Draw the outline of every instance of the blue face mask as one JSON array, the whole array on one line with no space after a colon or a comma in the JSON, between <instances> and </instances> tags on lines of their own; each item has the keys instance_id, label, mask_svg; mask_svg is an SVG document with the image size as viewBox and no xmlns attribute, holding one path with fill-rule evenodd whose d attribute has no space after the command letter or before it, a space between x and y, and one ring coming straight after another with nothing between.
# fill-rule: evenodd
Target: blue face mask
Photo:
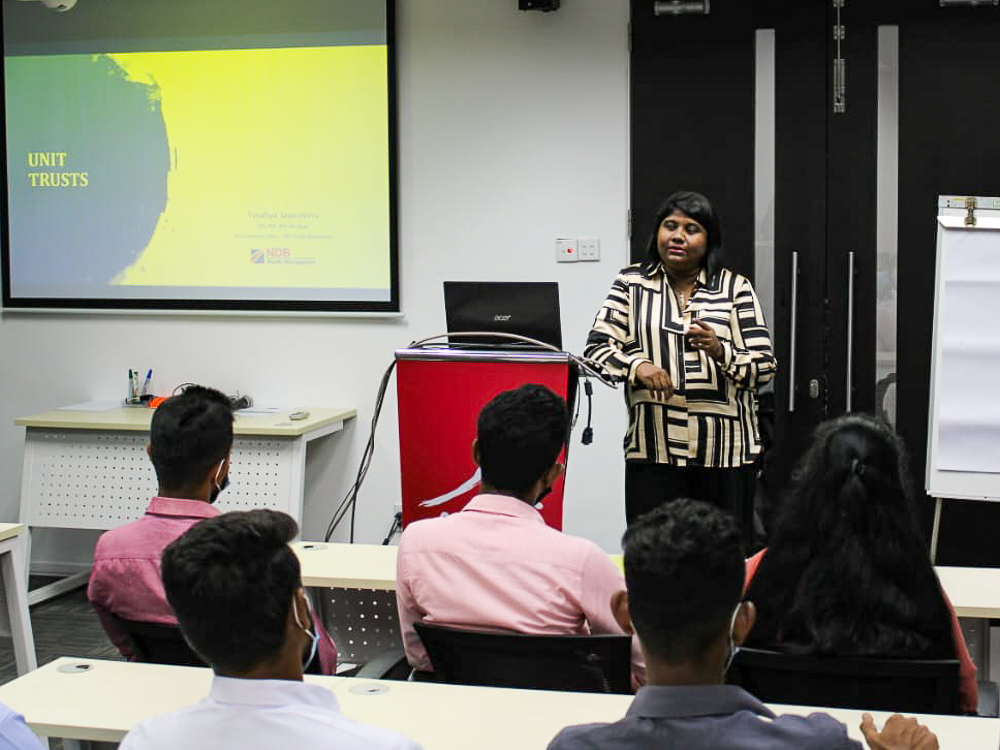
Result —
<instances>
[{"instance_id":1,"label":"blue face mask","mask_svg":"<svg viewBox=\"0 0 1000 750\"><path fill-rule=\"evenodd\" d=\"M302 669L304 673L308 669L316 655L318 648L318 643L319 639L318 632L314 626L312 630L302 625L298 617L296 605L296 601L293 597L292 610L297 626L304 630L311 640L308 656L303 658Z\"/></svg>"}]
</instances>

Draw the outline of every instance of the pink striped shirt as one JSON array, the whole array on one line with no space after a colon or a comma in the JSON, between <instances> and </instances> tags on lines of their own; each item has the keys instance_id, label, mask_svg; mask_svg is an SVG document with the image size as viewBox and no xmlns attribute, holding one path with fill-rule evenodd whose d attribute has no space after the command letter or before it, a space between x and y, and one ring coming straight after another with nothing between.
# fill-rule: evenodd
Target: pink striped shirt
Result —
<instances>
[{"instance_id":1,"label":"pink striped shirt","mask_svg":"<svg viewBox=\"0 0 1000 750\"><path fill-rule=\"evenodd\" d=\"M546 525L538 510L515 498L498 495L478 495L458 514L411 523L401 537L397 566L397 601L404 647L410 664L418 670L431 670L431 663L413 626L415 620L462 628L544 634L623 633L613 616L610 601L614 594L625 589L624 578L605 552L590 540L566 535ZM637 641L633 638L633 683L640 685L645 682L645 668Z\"/></svg>"}]
</instances>

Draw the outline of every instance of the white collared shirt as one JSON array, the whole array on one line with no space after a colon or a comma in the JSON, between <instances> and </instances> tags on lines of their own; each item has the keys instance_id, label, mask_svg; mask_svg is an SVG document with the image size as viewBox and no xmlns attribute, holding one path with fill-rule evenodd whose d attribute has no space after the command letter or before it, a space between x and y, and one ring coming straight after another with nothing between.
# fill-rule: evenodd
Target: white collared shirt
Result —
<instances>
[{"instance_id":1,"label":"white collared shirt","mask_svg":"<svg viewBox=\"0 0 1000 750\"><path fill-rule=\"evenodd\" d=\"M208 696L195 704L142 722L128 733L120 746L120 750L190 750L236 748L243 750L273 750L277 748L322 748L326 750L371 748L375 750L421 750L415 742L396 732L363 724L343 716L334 695L326 688L297 681L240 679L215 676Z\"/></svg>"}]
</instances>

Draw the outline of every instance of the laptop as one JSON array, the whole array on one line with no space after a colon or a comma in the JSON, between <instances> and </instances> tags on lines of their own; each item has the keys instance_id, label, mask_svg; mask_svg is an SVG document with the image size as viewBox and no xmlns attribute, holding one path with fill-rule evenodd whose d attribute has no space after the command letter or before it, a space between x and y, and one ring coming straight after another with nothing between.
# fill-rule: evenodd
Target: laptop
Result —
<instances>
[{"instance_id":1,"label":"laptop","mask_svg":"<svg viewBox=\"0 0 1000 750\"><path fill-rule=\"evenodd\" d=\"M562 349L561 325L557 282L470 282L444 281L444 291L448 334L459 332L497 332L526 336ZM448 342L452 347L516 349L538 349L534 345L516 340L483 336L479 337L451 337Z\"/></svg>"}]
</instances>

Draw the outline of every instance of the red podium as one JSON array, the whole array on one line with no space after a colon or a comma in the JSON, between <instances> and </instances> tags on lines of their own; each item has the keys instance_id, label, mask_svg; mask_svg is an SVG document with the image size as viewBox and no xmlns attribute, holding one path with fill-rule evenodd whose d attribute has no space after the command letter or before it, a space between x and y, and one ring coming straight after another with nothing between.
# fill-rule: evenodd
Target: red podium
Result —
<instances>
[{"instance_id":1,"label":"red podium","mask_svg":"<svg viewBox=\"0 0 1000 750\"><path fill-rule=\"evenodd\" d=\"M472 453L478 415L483 406L499 392L530 383L543 384L572 404L575 397L576 373L568 354L552 352L475 351L456 349L404 349L396 351L403 522L404 526L415 520L458 512L479 491L479 472ZM542 502L539 509L547 524L561 530L564 478L560 477ZM559 460L565 464L567 459L565 449Z\"/></svg>"}]
</instances>

